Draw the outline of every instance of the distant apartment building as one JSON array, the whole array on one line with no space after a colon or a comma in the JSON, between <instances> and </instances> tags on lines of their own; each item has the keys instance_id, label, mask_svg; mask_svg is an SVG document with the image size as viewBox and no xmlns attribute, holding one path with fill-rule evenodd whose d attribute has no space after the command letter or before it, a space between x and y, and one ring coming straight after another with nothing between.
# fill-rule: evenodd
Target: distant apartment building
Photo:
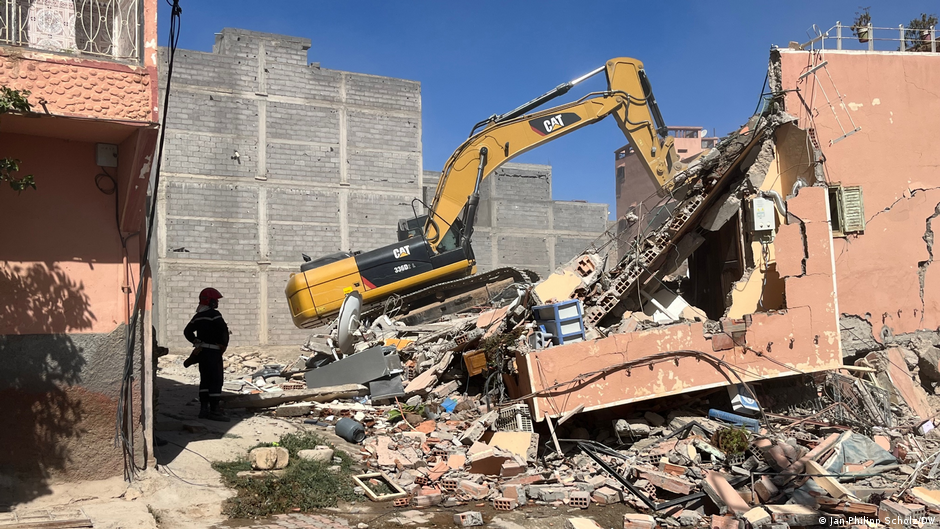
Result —
<instances>
[{"instance_id":1,"label":"distant apartment building","mask_svg":"<svg viewBox=\"0 0 940 529\"><path fill-rule=\"evenodd\" d=\"M616 210L618 222L618 231L621 241L630 239L641 224L645 226L658 215L656 205L660 202L656 186L642 165L641 161L634 152L632 145L627 144L615 151L615 172ZM675 147L680 159L684 160L694 156L702 151L715 147L718 141L718 137L707 137L707 130L702 127L668 127L669 134L675 138Z\"/></svg>"}]
</instances>

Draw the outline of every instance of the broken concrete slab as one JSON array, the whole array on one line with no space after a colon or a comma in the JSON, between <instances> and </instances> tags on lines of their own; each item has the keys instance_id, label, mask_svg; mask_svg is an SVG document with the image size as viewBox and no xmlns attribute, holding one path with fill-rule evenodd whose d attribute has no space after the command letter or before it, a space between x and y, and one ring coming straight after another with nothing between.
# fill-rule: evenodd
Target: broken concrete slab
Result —
<instances>
[{"instance_id":1,"label":"broken concrete slab","mask_svg":"<svg viewBox=\"0 0 940 529\"><path fill-rule=\"evenodd\" d=\"M930 509L940 511L940 491L928 489L924 487L914 487L909 492L912 497L925 505Z\"/></svg>"},{"instance_id":2,"label":"broken concrete slab","mask_svg":"<svg viewBox=\"0 0 940 529\"><path fill-rule=\"evenodd\" d=\"M829 472L816 462L811 460L806 462L805 467L805 473L811 475L814 482L827 491L833 498L854 501L861 501L856 496L849 491L837 480L828 476Z\"/></svg>"},{"instance_id":3,"label":"broken concrete slab","mask_svg":"<svg viewBox=\"0 0 940 529\"><path fill-rule=\"evenodd\" d=\"M344 384L363 384L391 375L386 355L393 355L398 359L397 348L390 346L376 346L348 356L318 368L306 372L305 379L308 388L319 388Z\"/></svg>"},{"instance_id":4,"label":"broken concrete slab","mask_svg":"<svg viewBox=\"0 0 940 529\"><path fill-rule=\"evenodd\" d=\"M740 516L745 520L755 529L763 526L772 522L772 515L762 507L756 507L749 510Z\"/></svg>"},{"instance_id":5,"label":"broken concrete slab","mask_svg":"<svg viewBox=\"0 0 940 529\"><path fill-rule=\"evenodd\" d=\"M744 500L741 496L728 482L723 476L716 472L708 472L705 481L701 483L703 490L720 510L720 514L724 514L730 512L738 515L742 515L752 509Z\"/></svg>"},{"instance_id":6,"label":"broken concrete slab","mask_svg":"<svg viewBox=\"0 0 940 529\"><path fill-rule=\"evenodd\" d=\"M790 504L786 505L767 505L763 507L769 512L773 523L784 523L797 527L821 525L828 525L828 522L820 525L819 520L829 520L827 515L819 511L802 505Z\"/></svg>"},{"instance_id":7,"label":"broken concrete slab","mask_svg":"<svg viewBox=\"0 0 940 529\"><path fill-rule=\"evenodd\" d=\"M656 519L652 516L645 514L626 513L628 514L624 514L624 529L656 529L657 526Z\"/></svg>"},{"instance_id":8,"label":"broken concrete slab","mask_svg":"<svg viewBox=\"0 0 940 529\"><path fill-rule=\"evenodd\" d=\"M577 517L573 518L568 518L565 522L564 529L604 529L596 522L590 518Z\"/></svg>"},{"instance_id":9,"label":"broken concrete slab","mask_svg":"<svg viewBox=\"0 0 940 529\"><path fill-rule=\"evenodd\" d=\"M430 388L436 384L439 376L449 365L453 358L453 351L447 351L442 356L439 362L423 372L409 382L405 389L406 396L419 395L426 395L430 390Z\"/></svg>"},{"instance_id":10,"label":"broken concrete slab","mask_svg":"<svg viewBox=\"0 0 940 529\"><path fill-rule=\"evenodd\" d=\"M499 448L521 457L526 461L529 450L532 443L532 439L535 434L531 432L495 432L490 440L488 444L493 447Z\"/></svg>"},{"instance_id":11,"label":"broken concrete slab","mask_svg":"<svg viewBox=\"0 0 940 529\"><path fill-rule=\"evenodd\" d=\"M275 409L275 416L280 417L295 417L307 415L313 410L313 403L301 402L299 403L294 403L282 404Z\"/></svg>"},{"instance_id":12,"label":"broken concrete slab","mask_svg":"<svg viewBox=\"0 0 940 529\"><path fill-rule=\"evenodd\" d=\"M346 384L337 386L329 386L312 389L305 389L289 390L278 392L267 392L251 394L223 395L222 400L224 407L229 409L240 408L252 409L274 407L284 403L300 401L327 402L337 399L348 399L369 394L365 386L357 384Z\"/></svg>"},{"instance_id":13,"label":"broken concrete slab","mask_svg":"<svg viewBox=\"0 0 940 529\"><path fill-rule=\"evenodd\" d=\"M892 347L885 352L888 360L886 371L891 382L900 395L902 399L921 420L927 420L933 416L931 407L927 400L927 396L921 385L913 383L913 378L899 349Z\"/></svg>"}]
</instances>

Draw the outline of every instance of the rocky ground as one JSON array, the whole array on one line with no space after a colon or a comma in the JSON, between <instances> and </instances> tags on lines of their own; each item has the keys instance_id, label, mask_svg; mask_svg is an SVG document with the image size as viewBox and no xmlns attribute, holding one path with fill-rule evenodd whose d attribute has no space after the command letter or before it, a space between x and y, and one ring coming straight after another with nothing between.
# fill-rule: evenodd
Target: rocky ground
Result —
<instances>
[{"instance_id":1,"label":"rocky ground","mask_svg":"<svg viewBox=\"0 0 940 529\"><path fill-rule=\"evenodd\" d=\"M360 448L342 440L326 428L274 417L272 412L247 413L231 412L232 423L221 423L197 419L198 405L196 401L198 378L197 368L183 369L184 351L173 351L177 354L161 358L158 373L159 404L156 416L155 434L163 444L156 447L157 467L143 472L137 481L129 485L121 478L49 486L53 493L17 506L17 512L57 509L80 509L93 521L95 529L137 529L272 528L307 528L326 529L352 527L446 527L453 526L453 513L472 509L482 512L488 527L511 529L543 527L563 527L566 519L582 511L564 506L541 506L523 511L498 512L485 502L452 508L396 509L389 503L374 503L367 500L313 513L295 513L255 520L229 519L221 513L223 502L235 493L222 484L219 473L211 468L211 461L227 461L246 455L248 449L258 443L276 441L281 435L305 428L324 436L338 448L359 458ZM235 350L249 361L260 358L263 363L276 362L285 363L297 358L297 347ZM623 513L631 511L625 504L592 510L591 515L606 527L622 527ZM232 378L247 372L236 368L226 378Z\"/></svg>"}]
</instances>

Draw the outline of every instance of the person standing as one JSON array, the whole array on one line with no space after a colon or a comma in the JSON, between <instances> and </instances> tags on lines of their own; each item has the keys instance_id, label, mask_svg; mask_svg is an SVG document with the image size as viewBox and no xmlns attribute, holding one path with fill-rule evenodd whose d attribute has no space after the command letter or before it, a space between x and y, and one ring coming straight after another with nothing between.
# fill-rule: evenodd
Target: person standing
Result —
<instances>
[{"instance_id":1,"label":"person standing","mask_svg":"<svg viewBox=\"0 0 940 529\"><path fill-rule=\"evenodd\" d=\"M194 350L190 356L184 363L184 367L188 367L195 363L199 364L200 381L199 388L200 408L199 417L228 423L229 419L220 408L221 392L224 379L224 372L222 356L226 349L229 341L229 333L227 325L218 309L218 300L224 296L215 288L204 288L199 295L199 304L196 313L184 329L183 333L187 340L193 344Z\"/></svg>"}]
</instances>

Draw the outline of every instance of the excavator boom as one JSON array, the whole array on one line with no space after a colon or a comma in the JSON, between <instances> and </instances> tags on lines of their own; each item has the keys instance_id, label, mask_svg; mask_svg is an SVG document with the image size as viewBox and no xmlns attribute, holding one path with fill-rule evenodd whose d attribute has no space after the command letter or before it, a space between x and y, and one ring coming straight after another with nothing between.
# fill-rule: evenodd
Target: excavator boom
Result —
<instances>
[{"instance_id":1,"label":"excavator boom","mask_svg":"<svg viewBox=\"0 0 940 529\"><path fill-rule=\"evenodd\" d=\"M666 135L666 129L641 62L630 58L616 58L607 62L606 66L576 80L565 84L502 116L496 116L478 125L473 133L449 158L442 172L430 210L426 231L427 240L435 250L440 241L439 232L446 232L464 209L480 182L506 162L527 151L613 115L619 127L632 145L650 176L664 189L671 188L671 179L679 165L672 138ZM524 113L566 92L574 85L601 71L606 71L608 90L587 95L578 101L529 114ZM472 232L472 218L465 218L466 230ZM480 168L481 153L485 153L485 167Z\"/></svg>"}]
</instances>

